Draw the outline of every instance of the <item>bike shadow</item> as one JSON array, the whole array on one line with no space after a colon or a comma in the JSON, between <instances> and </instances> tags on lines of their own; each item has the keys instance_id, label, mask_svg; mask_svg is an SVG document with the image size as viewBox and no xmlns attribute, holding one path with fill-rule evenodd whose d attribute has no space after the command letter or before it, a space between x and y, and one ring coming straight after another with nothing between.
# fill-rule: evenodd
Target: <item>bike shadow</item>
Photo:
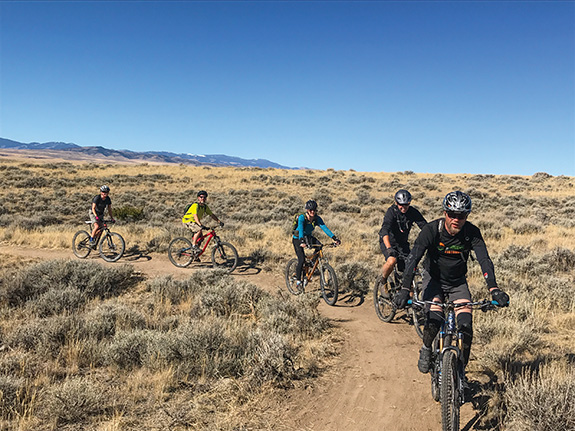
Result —
<instances>
[{"instance_id":1,"label":"bike shadow","mask_svg":"<svg viewBox=\"0 0 575 431\"><path fill-rule=\"evenodd\" d=\"M148 255L149 251L140 249L139 245L134 245L125 251L121 259L122 260L133 261L144 260L148 261L152 259L152 257Z\"/></svg>"},{"instance_id":2,"label":"bike shadow","mask_svg":"<svg viewBox=\"0 0 575 431\"><path fill-rule=\"evenodd\" d=\"M246 257L241 257L241 255L238 259L238 263L235 270L234 270L233 274L240 275L255 275L259 274L263 269L257 265L260 263L260 259L254 258L250 256Z\"/></svg>"},{"instance_id":3,"label":"bike shadow","mask_svg":"<svg viewBox=\"0 0 575 431\"><path fill-rule=\"evenodd\" d=\"M362 305L365 301L365 294L359 293L352 291L344 291L339 293L339 297L337 303L333 306L338 307L347 308L354 307L358 307Z\"/></svg>"}]
</instances>

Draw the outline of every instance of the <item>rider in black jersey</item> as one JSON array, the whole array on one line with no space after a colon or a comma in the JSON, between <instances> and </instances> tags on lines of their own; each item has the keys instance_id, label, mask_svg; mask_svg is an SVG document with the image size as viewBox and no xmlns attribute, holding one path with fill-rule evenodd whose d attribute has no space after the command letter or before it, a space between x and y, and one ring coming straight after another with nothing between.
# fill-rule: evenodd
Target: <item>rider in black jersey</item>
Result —
<instances>
[{"instance_id":1,"label":"rider in black jersey","mask_svg":"<svg viewBox=\"0 0 575 431\"><path fill-rule=\"evenodd\" d=\"M382 273L384 281L390 275L396 263L400 271L404 271L405 265L404 256L408 255L410 251L408 239L410 231L414 223L421 229L427 222L421 213L415 208L410 206L412 198L411 194L405 188L397 191L394 197L395 203L388 208L384 216L382 226L379 232L379 240L380 248L386 259L382 269Z\"/></svg>"},{"instance_id":2,"label":"rider in black jersey","mask_svg":"<svg viewBox=\"0 0 575 431\"><path fill-rule=\"evenodd\" d=\"M468 195L459 191L447 193L443 201L444 217L428 223L421 231L406 262L402 288L394 300L397 308L404 308L409 298L411 284L413 276L413 270L427 251L424 263L425 270L423 281L423 300L443 303L447 297L456 303L471 302L471 296L466 278L468 257L472 249L479 263L493 300L501 306L509 306L509 296L497 287L493 264L490 258L479 228L466 221L471 209L471 200ZM423 373L429 372L432 343L441 326L443 315L441 307L432 306L427 313L423 339L418 365L419 370ZM461 306L456 312L458 326L463 334L463 351L464 365L468 363L473 334L471 309Z\"/></svg>"}]
</instances>

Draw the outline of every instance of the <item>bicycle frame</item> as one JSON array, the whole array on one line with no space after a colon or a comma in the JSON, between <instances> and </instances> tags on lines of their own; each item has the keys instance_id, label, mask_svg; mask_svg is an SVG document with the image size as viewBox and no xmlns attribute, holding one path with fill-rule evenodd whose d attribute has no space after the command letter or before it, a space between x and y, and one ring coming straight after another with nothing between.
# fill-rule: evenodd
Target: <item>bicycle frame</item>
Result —
<instances>
[{"instance_id":1,"label":"bicycle frame","mask_svg":"<svg viewBox=\"0 0 575 431\"><path fill-rule=\"evenodd\" d=\"M204 235L201 235L198 239L197 244L201 244L203 240L207 238L207 239L198 255L199 256L200 256L204 253L212 239L217 236L216 235L214 229L211 229L209 232Z\"/></svg>"},{"instance_id":2,"label":"bicycle frame","mask_svg":"<svg viewBox=\"0 0 575 431\"><path fill-rule=\"evenodd\" d=\"M322 247L324 246L320 246L315 245L311 247L316 249L310 256L306 256L306 263L309 263L303 267L306 268L305 277L307 279L308 283L312 281L313 275L317 269L320 262L324 259Z\"/></svg>"}]
</instances>

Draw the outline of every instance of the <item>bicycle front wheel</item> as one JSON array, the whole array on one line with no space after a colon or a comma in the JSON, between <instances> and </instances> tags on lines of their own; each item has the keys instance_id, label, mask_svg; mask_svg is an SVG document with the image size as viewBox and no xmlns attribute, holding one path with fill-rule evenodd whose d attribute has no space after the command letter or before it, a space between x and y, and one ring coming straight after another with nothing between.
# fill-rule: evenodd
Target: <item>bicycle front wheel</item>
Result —
<instances>
[{"instance_id":1,"label":"bicycle front wheel","mask_svg":"<svg viewBox=\"0 0 575 431\"><path fill-rule=\"evenodd\" d=\"M121 258L125 250L125 242L123 238L120 234L113 232L109 232L100 240L99 249L100 256L107 262L115 262Z\"/></svg>"},{"instance_id":2,"label":"bicycle front wheel","mask_svg":"<svg viewBox=\"0 0 575 431\"><path fill-rule=\"evenodd\" d=\"M393 302L393 291L392 286L384 281L383 277L380 274L376 279L373 295L375 311L379 319L387 323L392 321L396 312L396 308Z\"/></svg>"},{"instance_id":3,"label":"bicycle front wheel","mask_svg":"<svg viewBox=\"0 0 575 431\"><path fill-rule=\"evenodd\" d=\"M323 297L325 301L328 305L333 306L337 302L338 296L338 282L336 274L334 269L327 263L323 263L320 267L320 280L321 292Z\"/></svg>"},{"instance_id":4,"label":"bicycle front wheel","mask_svg":"<svg viewBox=\"0 0 575 431\"><path fill-rule=\"evenodd\" d=\"M178 237L171 241L168 247L168 256L173 265L183 268L189 266L193 259L192 243L187 239L182 237Z\"/></svg>"},{"instance_id":5,"label":"bicycle front wheel","mask_svg":"<svg viewBox=\"0 0 575 431\"><path fill-rule=\"evenodd\" d=\"M439 340L437 336L434 340L432 350L432 362L430 370L431 380L431 390L433 399L437 402L440 401L440 386L441 374L440 363L438 353L439 347Z\"/></svg>"},{"instance_id":6,"label":"bicycle front wheel","mask_svg":"<svg viewBox=\"0 0 575 431\"><path fill-rule=\"evenodd\" d=\"M86 258L90 253L92 249L89 244L90 234L85 231L79 231L75 233L73 238L72 245L73 253L79 258Z\"/></svg>"},{"instance_id":7,"label":"bicycle front wheel","mask_svg":"<svg viewBox=\"0 0 575 431\"><path fill-rule=\"evenodd\" d=\"M441 387L440 392L442 419L442 431L459 431L460 406L459 395L459 389L457 367L457 356L453 350L447 350L443 353L441 376Z\"/></svg>"},{"instance_id":8,"label":"bicycle front wheel","mask_svg":"<svg viewBox=\"0 0 575 431\"><path fill-rule=\"evenodd\" d=\"M239 256L238 258L238 253L234 246L229 243L225 242L219 242L212 250L211 256L212 262L214 268L219 268L226 269L230 274L237 267Z\"/></svg>"}]
</instances>

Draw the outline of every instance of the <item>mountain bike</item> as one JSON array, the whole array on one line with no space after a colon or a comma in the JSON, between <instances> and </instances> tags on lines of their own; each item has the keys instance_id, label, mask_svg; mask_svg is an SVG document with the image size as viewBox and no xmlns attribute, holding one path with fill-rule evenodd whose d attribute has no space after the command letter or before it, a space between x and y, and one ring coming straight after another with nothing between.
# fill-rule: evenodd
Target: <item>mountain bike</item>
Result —
<instances>
[{"instance_id":1,"label":"mountain bike","mask_svg":"<svg viewBox=\"0 0 575 431\"><path fill-rule=\"evenodd\" d=\"M496 302L488 300L465 303L455 303L451 301L444 303L437 303L429 301L410 300L412 307L423 310L425 306L436 305L443 309L445 317L440 330L433 343L430 368L431 380L431 390L434 400L441 403L442 431L459 431L460 407L465 403L464 382L465 377L464 370L462 339L463 335L457 328L455 309L462 307L467 307L484 311L494 310L498 306Z\"/></svg>"},{"instance_id":2,"label":"mountain bike","mask_svg":"<svg viewBox=\"0 0 575 431\"><path fill-rule=\"evenodd\" d=\"M297 283L296 270L298 259L294 258L288 261L285 270L285 279L288 290L294 295L298 295L305 292L305 287L312 282L314 277L318 272L322 297L328 305L333 306L337 302L338 296L338 281L335 271L326 258L323 253L323 244L313 244L308 247L314 249L313 253L306 256L302 270L303 281L299 284ZM327 247L337 247L333 244Z\"/></svg>"},{"instance_id":3,"label":"mountain bike","mask_svg":"<svg viewBox=\"0 0 575 431\"><path fill-rule=\"evenodd\" d=\"M125 242L122 236L115 232L109 230L108 224L115 222L111 220L104 220L100 222L102 228L94 240L92 246L89 242L90 234L83 230L76 232L73 238L72 245L73 253L79 258L87 258L92 250L98 249L100 255L106 262L115 262L121 258L125 250ZM90 225L92 231L92 221L85 221L85 223Z\"/></svg>"},{"instance_id":4,"label":"mountain bike","mask_svg":"<svg viewBox=\"0 0 575 431\"><path fill-rule=\"evenodd\" d=\"M394 318L397 312L397 308L394 303L394 296L401 290L403 274L399 272L396 264L392 272L385 283L381 274L377 277L374 287L373 295L375 311L379 319L387 323L391 322ZM411 318L412 322L416 332L420 338L423 338L423 328L425 320L425 316L423 310L409 305L405 308L407 313ZM413 299L422 300L422 271L416 267L414 274L412 285Z\"/></svg>"},{"instance_id":5,"label":"mountain bike","mask_svg":"<svg viewBox=\"0 0 575 431\"><path fill-rule=\"evenodd\" d=\"M239 259L237 250L231 243L221 241L214 228L209 228L208 232L200 236L197 242L198 249L194 249L190 240L184 237L178 237L173 239L168 246L168 256L170 260L175 266L183 268L188 266L194 261L199 261L199 257L203 255L211 241L214 240L215 244L211 251L211 260L214 268L224 268L230 273L236 268Z\"/></svg>"}]
</instances>

